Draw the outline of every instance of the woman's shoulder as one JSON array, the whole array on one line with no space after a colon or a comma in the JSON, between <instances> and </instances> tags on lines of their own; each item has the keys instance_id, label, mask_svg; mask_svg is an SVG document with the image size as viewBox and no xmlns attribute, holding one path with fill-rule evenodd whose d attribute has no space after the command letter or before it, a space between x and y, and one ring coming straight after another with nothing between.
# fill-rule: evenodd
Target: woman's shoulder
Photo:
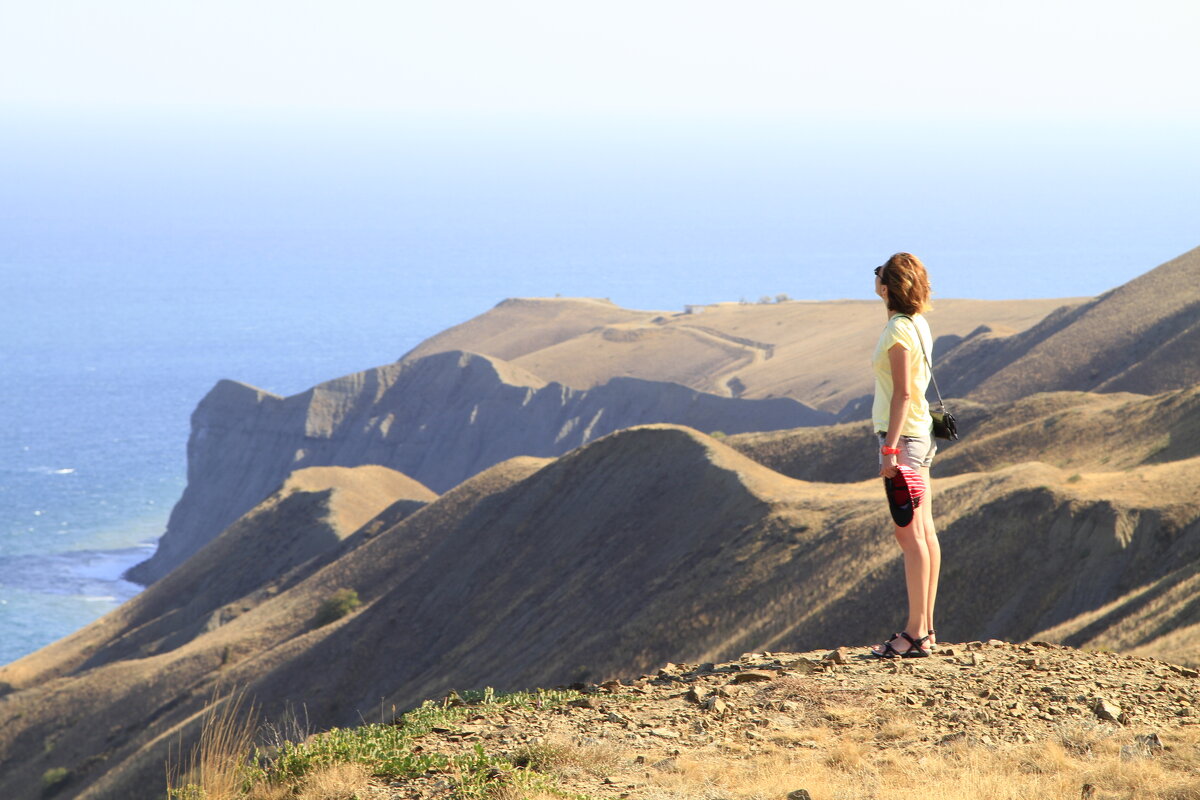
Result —
<instances>
[{"instance_id":1,"label":"woman's shoulder","mask_svg":"<svg viewBox=\"0 0 1200 800\"><path fill-rule=\"evenodd\" d=\"M899 341L907 347L915 348L917 344L922 342L923 338L929 335L928 323L919 315L894 314L889 320L885 330L884 335L895 341Z\"/></svg>"}]
</instances>

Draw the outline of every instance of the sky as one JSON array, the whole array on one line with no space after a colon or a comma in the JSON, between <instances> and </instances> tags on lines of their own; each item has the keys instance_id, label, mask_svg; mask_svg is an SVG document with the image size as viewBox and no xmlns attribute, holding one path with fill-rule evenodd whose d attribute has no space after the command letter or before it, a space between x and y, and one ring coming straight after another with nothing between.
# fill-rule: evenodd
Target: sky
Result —
<instances>
[{"instance_id":1,"label":"sky","mask_svg":"<svg viewBox=\"0 0 1200 800\"><path fill-rule=\"evenodd\" d=\"M998 285L1013 296L1079 296L1103 292L1200 243L1193 220L1200 218L1200 2L1174 2L811 2L615 0L600 5L551 0L401 2L276 0L47 0L35 3L0 0L0 216L11 259L31 260L46 242L115 264L136 250L146 262L183 265L186 254L260 264L266 286L304 254L326 252L348 265L404 266L402 253L441 253L471 269L492 269L491 294L588 293L638 305L735 299L734 281L682 298L673 286L699 258L737 258L759 271L744 290L815 298L854 296L862 288L841 268L877 253L907 248L968 268L942 272L948 296L993 296L997 267L1020 262L1021 278ZM624 257L640 290L584 278ZM549 280L571 259L579 263L572 281ZM491 266L501 251L516 268L501 273ZM806 257L810 272L791 269Z\"/></svg>"},{"instance_id":2,"label":"sky","mask_svg":"<svg viewBox=\"0 0 1200 800\"><path fill-rule=\"evenodd\" d=\"M843 120L1070 119L1125 121L1141 118L1195 124L1200 117L1197 41L1200 5L1191 1L1035 0L822 3L745 0L736 4L687 0L611 0L603 4L548 0L329 1L293 0L106 0L46 0L36 3L5 0L0 5L0 111L12 113L348 113L376 115L471 115L517 119L544 116L830 118Z\"/></svg>"}]
</instances>

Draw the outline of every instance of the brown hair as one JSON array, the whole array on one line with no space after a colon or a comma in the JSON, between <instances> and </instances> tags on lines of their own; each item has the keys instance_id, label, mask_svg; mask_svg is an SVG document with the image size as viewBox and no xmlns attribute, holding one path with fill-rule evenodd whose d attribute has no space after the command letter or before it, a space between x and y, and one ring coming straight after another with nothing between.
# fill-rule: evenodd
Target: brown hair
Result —
<instances>
[{"instance_id":1,"label":"brown hair","mask_svg":"<svg viewBox=\"0 0 1200 800\"><path fill-rule=\"evenodd\" d=\"M931 289L926 269L921 261L915 256L906 252L900 252L891 256L880 271L880 280L887 289L887 306L889 310L909 315L927 312L932 309L930 302Z\"/></svg>"}]
</instances>

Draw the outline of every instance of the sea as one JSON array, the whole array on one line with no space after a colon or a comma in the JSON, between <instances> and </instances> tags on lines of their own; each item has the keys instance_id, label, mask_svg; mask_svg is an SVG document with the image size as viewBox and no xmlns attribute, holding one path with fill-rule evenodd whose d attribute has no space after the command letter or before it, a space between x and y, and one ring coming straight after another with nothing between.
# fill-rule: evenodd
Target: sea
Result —
<instances>
[{"instance_id":1,"label":"sea","mask_svg":"<svg viewBox=\"0 0 1200 800\"><path fill-rule=\"evenodd\" d=\"M122 571L150 555L186 482L189 415L214 382L228 377L283 395L398 358L425 338L514 296L599 296L633 309L680 310L686 304L742 300L872 298L872 268L898 249L917 252L930 268L936 296L998 299L1094 296L1200 244L1200 168L1195 131L1168 125L964 125L912 130L814 122L756 126L716 120L499 123L229 119L21 119L0 124L0 665L72 633L136 595L141 587L121 580Z\"/></svg>"}]
</instances>

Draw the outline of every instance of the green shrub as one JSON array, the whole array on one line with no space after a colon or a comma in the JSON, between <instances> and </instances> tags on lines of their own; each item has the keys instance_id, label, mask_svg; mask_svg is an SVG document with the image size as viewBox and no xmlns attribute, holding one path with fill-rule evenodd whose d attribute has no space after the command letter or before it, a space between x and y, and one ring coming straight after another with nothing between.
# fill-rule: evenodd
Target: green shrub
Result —
<instances>
[{"instance_id":1,"label":"green shrub","mask_svg":"<svg viewBox=\"0 0 1200 800\"><path fill-rule=\"evenodd\" d=\"M541 709L554 707L581 696L575 691L544 690L498 695L489 687L482 690L466 691L456 695L456 703L428 701L406 713L392 724L372 724L350 729L333 729L312 737L301 743L284 742L270 758L260 750L253 760L267 763L264 776L272 784L299 785L307 774L318 768L341 762L360 763L378 777L387 778L413 777L430 772L439 772L456 775L461 797L475 797L490 777L502 772L516 779L511 762L501 756L487 755L479 745L474 751L451 757L414 748L414 742L437 727L450 727L469 716L498 714L514 708Z\"/></svg>"},{"instance_id":2,"label":"green shrub","mask_svg":"<svg viewBox=\"0 0 1200 800\"><path fill-rule=\"evenodd\" d=\"M318 611L314 620L316 626L320 627L340 619L358 608L362 605L356 591L352 589L339 589L324 601Z\"/></svg>"},{"instance_id":3,"label":"green shrub","mask_svg":"<svg viewBox=\"0 0 1200 800\"><path fill-rule=\"evenodd\" d=\"M48 769L42 776L42 793L43 797L48 797L61 790L71 778L71 771L62 767Z\"/></svg>"}]
</instances>

